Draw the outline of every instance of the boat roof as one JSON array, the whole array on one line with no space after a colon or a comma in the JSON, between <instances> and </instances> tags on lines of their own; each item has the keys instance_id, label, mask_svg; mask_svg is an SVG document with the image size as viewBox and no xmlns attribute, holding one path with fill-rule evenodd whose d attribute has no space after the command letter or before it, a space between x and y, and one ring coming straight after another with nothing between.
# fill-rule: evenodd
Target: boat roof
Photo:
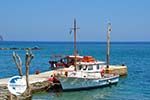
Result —
<instances>
[{"instance_id":1,"label":"boat roof","mask_svg":"<svg viewBox=\"0 0 150 100\"><path fill-rule=\"evenodd\" d=\"M72 58L76 58L75 57L74 55L70 55L66 57ZM83 56L81 56L77 55L76 57L79 58L81 58L82 60Z\"/></svg>"},{"instance_id":2,"label":"boat roof","mask_svg":"<svg viewBox=\"0 0 150 100\"><path fill-rule=\"evenodd\" d=\"M77 62L77 65L90 65L101 64L105 64L105 62L101 61L96 61L92 62Z\"/></svg>"}]
</instances>

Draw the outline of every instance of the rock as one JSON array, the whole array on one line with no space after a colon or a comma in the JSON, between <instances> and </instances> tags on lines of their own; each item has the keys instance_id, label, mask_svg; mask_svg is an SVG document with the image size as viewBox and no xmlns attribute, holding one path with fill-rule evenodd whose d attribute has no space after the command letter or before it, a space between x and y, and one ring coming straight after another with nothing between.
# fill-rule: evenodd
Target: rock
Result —
<instances>
[{"instance_id":1,"label":"rock","mask_svg":"<svg viewBox=\"0 0 150 100\"><path fill-rule=\"evenodd\" d=\"M0 86L0 100L8 100L9 94L8 96L9 92L6 86Z\"/></svg>"},{"instance_id":2,"label":"rock","mask_svg":"<svg viewBox=\"0 0 150 100\"><path fill-rule=\"evenodd\" d=\"M48 91L49 89L52 85L53 84L48 81L44 81L42 82L38 82L30 84L31 88L31 93L29 94L25 92L25 94L24 92L21 96L15 97L17 96L11 95L10 95L9 91L7 87L8 86L0 86L0 100L10 100L8 99L12 98L12 100L16 100L17 97L19 99L17 100L31 100L32 98L32 94L38 92Z\"/></svg>"},{"instance_id":3,"label":"rock","mask_svg":"<svg viewBox=\"0 0 150 100\"><path fill-rule=\"evenodd\" d=\"M46 91L51 87L51 83L49 81L46 81L42 82L38 82L31 84L31 89L32 93L44 91Z\"/></svg>"}]
</instances>

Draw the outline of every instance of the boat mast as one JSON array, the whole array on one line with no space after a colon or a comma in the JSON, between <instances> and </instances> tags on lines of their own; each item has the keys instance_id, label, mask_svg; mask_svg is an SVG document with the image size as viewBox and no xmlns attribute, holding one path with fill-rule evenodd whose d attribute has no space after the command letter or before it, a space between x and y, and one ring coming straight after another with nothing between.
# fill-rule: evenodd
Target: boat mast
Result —
<instances>
[{"instance_id":1,"label":"boat mast","mask_svg":"<svg viewBox=\"0 0 150 100\"><path fill-rule=\"evenodd\" d=\"M74 33L74 52L75 60L74 58L75 61L74 63L75 67L75 71L76 69L76 65L77 59L76 55L77 57L77 53L76 42L76 29L77 31L76 23L76 19L74 19L74 29L73 27Z\"/></svg>"},{"instance_id":2,"label":"boat mast","mask_svg":"<svg viewBox=\"0 0 150 100\"><path fill-rule=\"evenodd\" d=\"M73 29L74 33L74 53L73 51L74 57L74 61L75 69L76 71L76 67L77 57L77 50L76 41L76 37L77 29L79 29L76 24L76 19L74 19L74 24L73 22L74 26L75 27L71 28L70 33L71 34Z\"/></svg>"},{"instance_id":3,"label":"boat mast","mask_svg":"<svg viewBox=\"0 0 150 100\"><path fill-rule=\"evenodd\" d=\"M111 27L111 23L108 23L107 34L107 51L106 58L107 66L105 67L109 68L110 60L110 37Z\"/></svg>"},{"instance_id":4,"label":"boat mast","mask_svg":"<svg viewBox=\"0 0 150 100\"><path fill-rule=\"evenodd\" d=\"M74 61L75 69L76 71L76 67L77 57L77 50L76 41L76 37L77 29L79 29L76 24L76 19L74 19L74 27L70 29L74 31L74 54L75 58Z\"/></svg>"},{"instance_id":5,"label":"boat mast","mask_svg":"<svg viewBox=\"0 0 150 100\"><path fill-rule=\"evenodd\" d=\"M76 25L76 19L74 19L74 29L73 27L74 33L74 54L75 58L76 58L77 53L76 42L76 28L77 30ZM75 59L75 60L76 60L76 59Z\"/></svg>"}]
</instances>

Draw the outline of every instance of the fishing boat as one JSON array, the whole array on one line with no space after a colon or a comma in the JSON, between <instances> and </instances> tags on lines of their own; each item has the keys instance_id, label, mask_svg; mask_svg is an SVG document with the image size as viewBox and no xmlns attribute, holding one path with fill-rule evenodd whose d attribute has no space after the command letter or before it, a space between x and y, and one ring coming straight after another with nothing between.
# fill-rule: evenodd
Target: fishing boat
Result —
<instances>
[{"instance_id":1,"label":"fishing boat","mask_svg":"<svg viewBox=\"0 0 150 100\"><path fill-rule=\"evenodd\" d=\"M96 61L91 61L89 62L84 61L80 62L77 62L76 67L74 66L71 67L66 70L62 69L56 71L58 72L55 72L55 74L58 80L59 80L63 90L65 91L76 90L90 89L95 88L107 86L115 84L117 84L119 80L119 75L117 74L109 74L104 72L104 62Z\"/></svg>"},{"instance_id":2,"label":"fishing boat","mask_svg":"<svg viewBox=\"0 0 150 100\"><path fill-rule=\"evenodd\" d=\"M55 69L52 76L54 79L52 80L58 79L61 85L63 90L66 91L71 90L75 90L88 89L100 87L107 86L118 83L119 79L119 74L115 73L108 73L104 70L109 67L109 64L107 60L107 65L105 62L96 60L94 57L90 56L81 56L77 53L76 44L76 29L78 29L76 26L76 20L74 20L74 27L72 28L74 31L74 55L71 55L63 57L58 60L52 61L49 62L54 69ZM109 59L108 60L109 55L108 54L107 59L108 61Z\"/></svg>"}]
</instances>

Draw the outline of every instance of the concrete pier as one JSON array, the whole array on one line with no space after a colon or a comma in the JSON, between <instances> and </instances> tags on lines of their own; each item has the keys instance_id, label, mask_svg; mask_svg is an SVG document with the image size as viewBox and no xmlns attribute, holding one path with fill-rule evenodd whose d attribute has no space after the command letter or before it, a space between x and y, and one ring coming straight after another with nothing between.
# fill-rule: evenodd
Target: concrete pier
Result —
<instances>
[{"instance_id":1,"label":"concrete pier","mask_svg":"<svg viewBox=\"0 0 150 100\"><path fill-rule=\"evenodd\" d=\"M29 75L29 80L30 84L38 82L42 82L47 80L53 72L54 71L48 71L46 72L45 72L37 74ZM5 79L0 79L0 86L7 86L7 84L10 78L3 78ZM25 79L25 76L24 77Z\"/></svg>"},{"instance_id":2,"label":"concrete pier","mask_svg":"<svg viewBox=\"0 0 150 100\"><path fill-rule=\"evenodd\" d=\"M114 74L120 74L118 75L123 76L127 75L127 66L123 65L124 66L118 65L110 65L109 68L106 68L105 71L106 72Z\"/></svg>"}]
</instances>

